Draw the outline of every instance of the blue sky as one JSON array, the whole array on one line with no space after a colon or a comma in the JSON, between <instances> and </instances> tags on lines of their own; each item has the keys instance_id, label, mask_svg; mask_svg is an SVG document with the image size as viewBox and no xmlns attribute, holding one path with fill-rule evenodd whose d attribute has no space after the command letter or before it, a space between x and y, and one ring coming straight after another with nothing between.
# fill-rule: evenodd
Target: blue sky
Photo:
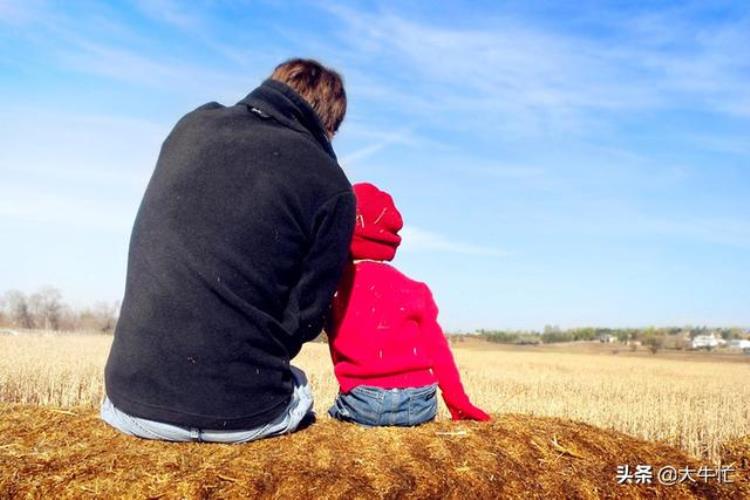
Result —
<instances>
[{"instance_id":1,"label":"blue sky","mask_svg":"<svg viewBox=\"0 0 750 500\"><path fill-rule=\"evenodd\" d=\"M349 97L349 113L333 145L351 181L372 181L392 193L405 218L404 243L394 264L433 288L446 329L542 328L544 324L627 326L682 324L750 325L750 15L750 5L743 2L341 2L235 2L213 1L56 2L0 0L0 229L0 290L15 288L30 291L47 284L58 286L75 306L119 299L123 291L129 230L163 138L181 115L209 100L233 105L266 77L277 63L291 56L315 57L344 73Z\"/></svg>"}]
</instances>

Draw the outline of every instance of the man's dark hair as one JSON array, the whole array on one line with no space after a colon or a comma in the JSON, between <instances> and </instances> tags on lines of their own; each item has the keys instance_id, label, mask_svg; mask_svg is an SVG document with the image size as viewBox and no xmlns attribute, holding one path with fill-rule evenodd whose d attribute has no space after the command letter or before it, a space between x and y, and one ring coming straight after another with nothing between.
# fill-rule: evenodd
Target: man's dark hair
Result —
<instances>
[{"instance_id":1,"label":"man's dark hair","mask_svg":"<svg viewBox=\"0 0 750 500\"><path fill-rule=\"evenodd\" d=\"M270 78L284 83L293 89L307 101L315 111L328 133L332 135L337 131L346 113L347 100L342 77L335 71L324 66L316 60L295 58L286 61L275 68Z\"/></svg>"}]
</instances>

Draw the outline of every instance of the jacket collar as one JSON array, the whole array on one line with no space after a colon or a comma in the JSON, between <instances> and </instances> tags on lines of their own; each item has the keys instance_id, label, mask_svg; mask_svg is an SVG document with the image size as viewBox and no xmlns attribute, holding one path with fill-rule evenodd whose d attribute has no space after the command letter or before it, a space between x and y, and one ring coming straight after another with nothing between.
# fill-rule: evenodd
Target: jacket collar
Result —
<instances>
[{"instance_id":1,"label":"jacket collar","mask_svg":"<svg viewBox=\"0 0 750 500\"><path fill-rule=\"evenodd\" d=\"M315 139L332 158L336 159L335 155L325 130L317 114L307 102L296 92L284 83L272 79L268 79L238 103L251 107L255 107L271 116L284 125L301 132L311 134Z\"/></svg>"}]
</instances>

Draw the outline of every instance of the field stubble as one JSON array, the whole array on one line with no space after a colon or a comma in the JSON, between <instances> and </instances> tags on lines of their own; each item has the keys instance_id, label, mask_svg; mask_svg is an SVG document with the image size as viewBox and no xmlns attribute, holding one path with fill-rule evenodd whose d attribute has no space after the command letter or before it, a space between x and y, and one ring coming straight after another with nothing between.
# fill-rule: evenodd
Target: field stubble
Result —
<instances>
[{"instance_id":1,"label":"field stubble","mask_svg":"<svg viewBox=\"0 0 750 500\"><path fill-rule=\"evenodd\" d=\"M723 363L623 357L587 354L464 349L456 348L454 352L468 392L476 404L492 413L516 413L567 418L619 431L641 438L677 445L697 458L713 461L719 460L722 442L750 434L750 387L747 383L750 367L747 363ZM41 335L0 336L0 402L22 403L69 408L79 406L97 407L102 395L102 372L112 337L101 335ZM335 397L338 387L332 373L327 347L323 344L308 344L293 363L306 371L314 389L317 413L324 413ZM438 419L448 419L447 410L441 406Z\"/></svg>"}]
</instances>

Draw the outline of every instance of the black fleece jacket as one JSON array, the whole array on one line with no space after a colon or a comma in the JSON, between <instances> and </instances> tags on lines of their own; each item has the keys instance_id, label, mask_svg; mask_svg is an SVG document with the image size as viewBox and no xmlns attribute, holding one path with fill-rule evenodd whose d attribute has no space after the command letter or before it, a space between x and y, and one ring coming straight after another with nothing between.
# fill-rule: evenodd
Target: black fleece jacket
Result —
<instances>
[{"instance_id":1,"label":"black fleece jacket","mask_svg":"<svg viewBox=\"0 0 750 500\"><path fill-rule=\"evenodd\" d=\"M116 407L134 416L180 425L208 429L235 429L252 428L270 422L286 408L294 388L289 363L304 343L318 336L348 253L355 217L355 205L351 186L336 159L317 114L299 95L283 83L268 80L233 107L210 102L183 117L167 137L137 215L131 237L125 295L105 373L106 392Z\"/></svg>"}]
</instances>

